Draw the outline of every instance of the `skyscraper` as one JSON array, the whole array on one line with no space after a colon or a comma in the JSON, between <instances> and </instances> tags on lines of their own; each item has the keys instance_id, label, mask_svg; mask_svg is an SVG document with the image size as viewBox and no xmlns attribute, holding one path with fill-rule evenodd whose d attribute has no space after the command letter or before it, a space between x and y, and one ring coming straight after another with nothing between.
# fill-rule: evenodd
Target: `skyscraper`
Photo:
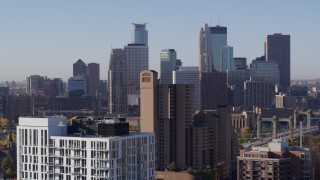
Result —
<instances>
[{"instance_id":1,"label":"skyscraper","mask_svg":"<svg viewBox=\"0 0 320 180\"><path fill-rule=\"evenodd\" d=\"M221 68L221 71L232 70L236 69L235 68L235 65L233 55L233 47L229 46L225 46L223 47L222 48Z\"/></svg>"},{"instance_id":2,"label":"skyscraper","mask_svg":"<svg viewBox=\"0 0 320 180\"><path fill-rule=\"evenodd\" d=\"M201 73L200 74L200 87L201 109L206 110L210 110L215 109L220 105L225 105L228 103L227 86L227 74L224 72L211 72L203 73L205 72Z\"/></svg>"},{"instance_id":3,"label":"skyscraper","mask_svg":"<svg viewBox=\"0 0 320 180\"><path fill-rule=\"evenodd\" d=\"M265 38L265 51L266 61L268 61L273 60L277 62L279 67L280 73L280 86L286 88L286 87L290 87L290 79L291 81L290 74L290 35L282 35L281 33L277 33L272 35L267 35Z\"/></svg>"},{"instance_id":4,"label":"skyscraper","mask_svg":"<svg viewBox=\"0 0 320 180\"><path fill-rule=\"evenodd\" d=\"M199 87L200 83L199 76L199 67L181 67L180 70L174 71L173 74L173 84L192 84L193 86L193 97L192 106L193 110L201 109L200 108L200 91Z\"/></svg>"},{"instance_id":5,"label":"skyscraper","mask_svg":"<svg viewBox=\"0 0 320 180\"><path fill-rule=\"evenodd\" d=\"M202 72L213 72L214 70L218 71L222 71L222 48L226 46L227 46L227 29L228 28L219 26L219 25L214 27L210 27L206 24L200 29L199 38L199 70Z\"/></svg>"},{"instance_id":6,"label":"skyscraper","mask_svg":"<svg viewBox=\"0 0 320 180\"><path fill-rule=\"evenodd\" d=\"M85 76L86 74L86 63L84 63L80 58L78 61L73 64L73 76Z\"/></svg>"},{"instance_id":7,"label":"skyscraper","mask_svg":"<svg viewBox=\"0 0 320 180\"><path fill-rule=\"evenodd\" d=\"M141 101L140 110L141 116L140 120L141 132L155 132L156 137L157 169L164 170L169 163L175 162L178 169L185 169L191 165L191 145L190 147L191 139L192 113L192 104L193 86L189 84L157 84L157 72L146 70L141 72Z\"/></svg>"},{"instance_id":8,"label":"skyscraper","mask_svg":"<svg viewBox=\"0 0 320 180\"><path fill-rule=\"evenodd\" d=\"M178 69L181 65L181 61L176 59L177 54L175 50L173 49L165 49L161 51L160 56L160 68L161 72L160 77L160 83L163 84L172 84L172 72Z\"/></svg>"},{"instance_id":9,"label":"skyscraper","mask_svg":"<svg viewBox=\"0 0 320 180\"><path fill-rule=\"evenodd\" d=\"M213 67L216 71L220 71L220 73L223 69L222 68L221 62L222 64L222 48L226 46L227 46L227 27L223 27L218 25L219 26L211 27L210 28L211 40L212 46L211 44L212 51L212 55L213 55L212 59L213 63Z\"/></svg>"},{"instance_id":10,"label":"skyscraper","mask_svg":"<svg viewBox=\"0 0 320 180\"><path fill-rule=\"evenodd\" d=\"M131 30L132 34L131 36L132 40L131 43L134 44L142 44L146 46L148 46L148 31L146 29L146 23L141 24L133 23L132 23L133 25L133 29Z\"/></svg>"},{"instance_id":11,"label":"skyscraper","mask_svg":"<svg viewBox=\"0 0 320 180\"><path fill-rule=\"evenodd\" d=\"M108 100L109 114L112 115L124 115L126 114L127 106L127 79L126 68L127 70L125 55L123 49L112 49L111 51L109 67L108 76Z\"/></svg>"},{"instance_id":12,"label":"skyscraper","mask_svg":"<svg viewBox=\"0 0 320 180\"><path fill-rule=\"evenodd\" d=\"M86 86L87 90L86 91L87 95L96 96L97 96L99 92L100 78L100 71L99 64L95 63L89 63L87 66L86 81L87 85Z\"/></svg>"},{"instance_id":13,"label":"skyscraper","mask_svg":"<svg viewBox=\"0 0 320 180\"><path fill-rule=\"evenodd\" d=\"M133 23L132 36L132 43L124 47L125 57L126 57L127 71L127 81L128 87L127 94L139 94L140 86L140 79L139 81L140 72L143 70L149 69L149 57L148 38L148 34L146 28L146 24L137 24Z\"/></svg>"},{"instance_id":14,"label":"skyscraper","mask_svg":"<svg viewBox=\"0 0 320 180\"><path fill-rule=\"evenodd\" d=\"M206 23L203 27L201 27L199 35L199 71L202 72L212 72L213 68L213 64L212 59L213 58L212 54L212 50L211 45L212 45L211 40L210 29Z\"/></svg>"}]
</instances>

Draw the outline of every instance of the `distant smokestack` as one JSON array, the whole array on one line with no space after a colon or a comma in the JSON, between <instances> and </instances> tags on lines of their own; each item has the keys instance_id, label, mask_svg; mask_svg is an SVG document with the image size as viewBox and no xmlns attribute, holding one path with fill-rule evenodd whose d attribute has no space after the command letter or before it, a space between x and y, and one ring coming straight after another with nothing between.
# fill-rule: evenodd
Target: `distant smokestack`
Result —
<instances>
[{"instance_id":1,"label":"distant smokestack","mask_svg":"<svg viewBox=\"0 0 320 180\"><path fill-rule=\"evenodd\" d=\"M302 148L302 121L300 121L300 148Z\"/></svg>"}]
</instances>

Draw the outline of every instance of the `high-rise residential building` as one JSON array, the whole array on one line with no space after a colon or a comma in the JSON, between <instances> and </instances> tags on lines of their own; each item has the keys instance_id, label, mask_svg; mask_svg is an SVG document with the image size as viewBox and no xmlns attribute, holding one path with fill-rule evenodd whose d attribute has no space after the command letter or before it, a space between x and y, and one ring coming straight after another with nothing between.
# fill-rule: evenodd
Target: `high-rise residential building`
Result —
<instances>
[{"instance_id":1,"label":"high-rise residential building","mask_svg":"<svg viewBox=\"0 0 320 180\"><path fill-rule=\"evenodd\" d=\"M227 75L227 81L228 87L232 89L232 97L228 97L229 105L236 107L243 106L244 104L244 83L247 79L248 78L247 71L246 69L238 69L234 70L228 70L226 71Z\"/></svg>"},{"instance_id":2,"label":"high-rise residential building","mask_svg":"<svg viewBox=\"0 0 320 180\"><path fill-rule=\"evenodd\" d=\"M269 82L265 82L261 80L257 80L252 79L248 80L244 83L244 108L247 110L253 110L257 107L262 108L268 108L272 106L272 102L274 97L275 89L274 85L273 84Z\"/></svg>"},{"instance_id":3,"label":"high-rise residential building","mask_svg":"<svg viewBox=\"0 0 320 180\"><path fill-rule=\"evenodd\" d=\"M277 33L272 35L267 35L265 38L265 51L266 61L275 60L278 64L278 65L280 72L280 86L286 88L286 87L290 87L291 73L290 75L291 69L290 71L291 66L290 59L290 35L282 35L281 33Z\"/></svg>"},{"instance_id":4,"label":"high-rise residential building","mask_svg":"<svg viewBox=\"0 0 320 180\"><path fill-rule=\"evenodd\" d=\"M206 23L203 27L201 27L199 35L199 71L202 72L212 72L213 68L213 63L212 58L213 58L212 54L212 50L211 45L212 45L211 40L210 28L209 27Z\"/></svg>"},{"instance_id":5,"label":"high-rise residential building","mask_svg":"<svg viewBox=\"0 0 320 180\"><path fill-rule=\"evenodd\" d=\"M78 61L73 64L73 76L83 76L83 78L86 74L87 69L85 68L87 68L86 63L84 63L80 58Z\"/></svg>"},{"instance_id":6,"label":"high-rise residential building","mask_svg":"<svg viewBox=\"0 0 320 180\"><path fill-rule=\"evenodd\" d=\"M39 75L32 75L26 78L26 93L29 94L43 94L44 90L44 77Z\"/></svg>"},{"instance_id":7,"label":"high-rise residential building","mask_svg":"<svg viewBox=\"0 0 320 180\"><path fill-rule=\"evenodd\" d=\"M221 65L220 63L221 67L221 71L232 70L236 69L235 68L235 65L233 55L233 47L229 46L226 46L222 47L222 52Z\"/></svg>"},{"instance_id":8,"label":"high-rise residential building","mask_svg":"<svg viewBox=\"0 0 320 180\"><path fill-rule=\"evenodd\" d=\"M180 70L174 71L173 74L173 84L192 84L193 86L193 97L192 106L193 110L201 109L200 108L200 89L199 84L200 86L199 73L199 68L195 66L196 67L191 67L191 66L189 67L181 67Z\"/></svg>"},{"instance_id":9,"label":"high-rise residential building","mask_svg":"<svg viewBox=\"0 0 320 180\"><path fill-rule=\"evenodd\" d=\"M309 148L290 147L288 140L284 139L273 139L272 142L269 142L267 147L253 147L249 149L240 150L240 156L237 157L237 179L304 179L319 179L319 153Z\"/></svg>"},{"instance_id":10,"label":"high-rise residential building","mask_svg":"<svg viewBox=\"0 0 320 180\"><path fill-rule=\"evenodd\" d=\"M74 77L70 77L68 80L68 91L69 97L80 97L84 95L86 95L86 78L85 78L82 76L76 76Z\"/></svg>"},{"instance_id":11,"label":"high-rise residential building","mask_svg":"<svg viewBox=\"0 0 320 180\"><path fill-rule=\"evenodd\" d=\"M177 59L177 54L175 50L173 49L165 49L161 51L160 56L160 73L161 71L160 78L160 83L163 84L172 84L173 79L172 78L172 72L178 70L181 66L181 61Z\"/></svg>"},{"instance_id":12,"label":"high-rise residential building","mask_svg":"<svg viewBox=\"0 0 320 180\"><path fill-rule=\"evenodd\" d=\"M108 108L109 106L108 113L111 115L120 115L124 116L126 115L127 107L127 70L125 54L123 49L112 49L111 51L109 67L108 76Z\"/></svg>"},{"instance_id":13,"label":"high-rise residential building","mask_svg":"<svg viewBox=\"0 0 320 180\"><path fill-rule=\"evenodd\" d=\"M20 117L17 129L17 144L19 148L17 150L17 178L20 179L154 179L155 175L155 139L153 133L129 133L129 124L118 119L84 119L74 120L70 129L67 126L66 118L62 117L32 118Z\"/></svg>"},{"instance_id":14,"label":"high-rise residential building","mask_svg":"<svg viewBox=\"0 0 320 180\"><path fill-rule=\"evenodd\" d=\"M234 57L235 69L247 69L247 58L243 57Z\"/></svg>"},{"instance_id":15,"label":"high-rise residential building","mask_svg":"<svg viewBox=\"0 0 320 180\"><path fill-rule=\"evenodd\" d=\"M259 60L259 58L258 57L255 61L254 59L250 65L250 69L248 69L248 76L253 78L256 79L262 79L263 81L272 83L274 85L278 84L279 85L280 74L277 62L269 60L270 61Z\"/></svg>"},{"instance_id":16,"label":"high-rise residential building","mask_svg":"<svg viewBox=\"0 0 320 180\"><path fill-rule=\"evenodd\" d=\"M134 44L142 44L146 46L148 46L148 31L146 29L146 23L141 24L133 23L132 22L133 26L133 27L131 31L132 34L131 35L132 40L131 43Z\"/></svg>"},{"instance_id":17,"label":"high-rise residential building","mask_svg":"<svg viewBox=\"0 0 320 180\"><path fill-rule=\"evenodd\" d=\"M213 68L217 71L223 71L221 63L222 63L222 48L226 46L227 46L227 27L223 27L218 25L219 26L211 27L210 28L211 40L212 46L211 44L213 59L212 57L213 63Z\"/></svg>"},{"instance_id":18,"label":"high-rise residential building","mask_svg":"<svg viewBox=\"0 0 320 180\"><path fill-rule=\"evenodd\" d=\"M193 86L189 84L158 84L157 79L157 72L148 70L146 70L141 72L140 82L141 90L140 113L140 132L154 132L156 137L156 150L157 154L156 165L157 169L164 170L170 163L175 162L178 169L184 169L190 166L191 162L190 155L191 157L191 137L192 115L192 104Z\"/></svg>"},{"instance_id":19,"label":"high-rise residential building","mask_svg":"<svg viewBox=\"0 0 320 180\"><path fill-rule=\"evenodd\" d=\"M219 106L216 111L200 111L193 115L192 140L192 168L195 169L202 170L208 166L219 169L220 179L231 179L231 174L236 168L235 164L236 164L237 149L236 136L234 136L231 122L231 108L226 106Z\"/></svg>"},{"instance_id":20,"label":"high-rise residential building","mask_svg":"<svg viewBox=\"0 0 320 180\"><path fill-rule=\"evenodd\" d=\"M95 96L97 96L99 92L100 78L100 68L98 63L89 63L88 65L87 63L86 80L86 95Z\"/></svg>"},{"instance_id":21,"label":"high-rise residential building","mask_svg":"<svg viewBox=\"0 0 320 180\"><path fill-rule=\"evenodd\" d=\"M227 74L224 72L202 72L204 73L200 73L200 99L201 109L206 110L210 110L215 109L220 105L224 105L228 104L227 81Z\"/></svg>"}]
</instances>

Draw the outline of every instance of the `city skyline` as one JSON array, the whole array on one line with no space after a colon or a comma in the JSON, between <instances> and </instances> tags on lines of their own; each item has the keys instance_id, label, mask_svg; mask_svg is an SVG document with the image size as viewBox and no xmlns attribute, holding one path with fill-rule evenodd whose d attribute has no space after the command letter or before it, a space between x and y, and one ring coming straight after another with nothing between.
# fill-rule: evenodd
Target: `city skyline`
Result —
<instances>
[{"instance_id":1,"label":"city skyline","mask_svg":"<svg viewBox=\"0 0 320 180\"><path fill-rule=\"evenodd\" d=\"M306 3L295 1L289 3L276 1L260 2L236 2L229 3L212 1L206 1L199 4L187 0L181 7L179 2L171 2L167 1L155 2L142 1L138 4L133 2L104 2L90 3L85 1L49 2L35 1L31 2L0 2L0 21L2 25L2 33L0 33L0 57L2 64L0 68L0 82L13 80L18 81L24 80L28 76L35 74L52 78L61 78L65 81L72 76L72 64L81 58L88 63L100 63L100 79L107 79L107 73L109 61L109 53L112 48L122 48L131 42L131 35L132 23L147 23L149 52L149 68L160 72L160 53L162 49L175 49L184 66L198 66L198 37L200 28L206 23L210 26L222 25L228 28L228 45L234 47L234 57L247 57L248 64L254 59L264 54L264 37L268 34L280 33L291 36L291 79L311 79L320 77L317 73L317 59L320 55L316 45L320 40L319 30L320 26L316 23L320 16L317 8L320 4L317 0ZM230 13L224 13L227 9Z\"/></svg>"}]
</instances>

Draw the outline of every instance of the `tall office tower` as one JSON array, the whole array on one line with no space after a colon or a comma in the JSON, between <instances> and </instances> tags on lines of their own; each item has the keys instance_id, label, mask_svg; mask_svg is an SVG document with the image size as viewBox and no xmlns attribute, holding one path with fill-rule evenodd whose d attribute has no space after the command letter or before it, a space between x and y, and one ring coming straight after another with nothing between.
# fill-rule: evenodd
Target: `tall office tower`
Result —
<instances>
[{"instance_id":1,"label":"tall office tower","mask_svg":"<svg viewBox=\"0 0 320 180\"><path fill-rule=\"evenodd\" d=\"M93 96L97 96L99 92L100 78L100 71L99 64L95 63L90 63L87 65L86 78L86 94L89 95Z\"/></svg>"},{"instance_id":2,"label":"tall office tower","mask_svg":"<svg viewBox=\"0 0 320 180\"><path fill-rule=\"evenodd\" d=\"M131 43L134 44L145 44L143 45L148 46L148 31L146 29L146 23L140 24L132 23L133 25L133 29L131 31L132 34L131 35L132 40Z\"/></svg>"},{"instance_id":3,"label":"tall office tower","mask_svg":"<svg viewBox=\"0 0 320 180\"><path fill-rule=\"evenodd\" d=\"M80 58L78 61L73 64L73 76L85 76L86 74L86 69L87 71L86 67L87 69L86 63L84 63Z\"/></svg>"},{"instance_id":4,"label":"tall office tower","mask_svg":"<svg viewBox=\"0 0 320 180\"><path fill-rule=\"evenodd\" d=\"M210 29L207 24L206 24L202 27L201 27L199 35L199 71L202 72L212 72L213 70L213 62L212 57L213 59L211 44L212 46L211 39Z\"/></svg>"},{"instance_id":5,"label":"tall office tower","mask_svg":"<svg viewBox=\"0 0 320 180\"><path fill-rule=\"evenodd\" d=\"M228 103L227 96L228 98L227 91L227 76L225 72L211 72L209 73L200 73L200 99L201 109L205 110L209 110L216 109L218 105L225 105Z\"/></svg>"},{"instance_id":6,"label":"tall office tower","mask_svg":"<svg viewBox=\"0 0 320 180\"><path fill-rule=\"evenodd\" d=\"M103 99L107 99L107 95L108 87L107 89L108 85L107 80L100 80L100 86L99 97Z\"/></svg>"},{"instance_id":7,"label":"tall office tower","mask_svg":"<svg viewBox=\"0 0 320 180\"><path fill-rule=\"evenodd\" d=\"M221 71L232 70L236 69L235 68L235 65L233 55L233 47L229 46L225 46L223 47L222 48L221 69Z\"/></svg>"},{"instance_id":8,"label":"tall office tower","mask_svg":"<svg viewBox=\"0 0 320 180\"><path fill-rule=\"evenodd\" d=\"M226 106L219 106L217 111L200 111L193 115L192 142L192 168L194 169L201 170L207 167L208 165L214 168L218 168L220 170L219 174L221 179L226 178L231 179L231 170L234 169L235 171L235 165L233 168L233 164L236 160L237 149L234 143L236 142L236 138L233 134L232 126L231 121L231 108Z\"/></svg>"},{"instance_id":9,"label":"tall office tower","mask_svg":"<svg viewBox=\"0 0 320 180\"><path fill-rule=\"evenodd\" d=\"M56 117L48 118L19 118L19 126L17 126L17 143L19 148L17 150L17 178L20 179L155 179L155 141L153 133L129 133L129 124L118 119L86 119L74 120L70 129L66 125L66 118Z\"/></svg>"},{"instance_id":10,"label":"tall office tower","mask_svg":"<svg viewBox=\"0 0 320 180\"><path fill-rule=\"evenodd\" d=\"M191 165L191 137L192 115L192 104L193 86L189 84L188 85L182 84L157 84L157 72L146 70L141 72L141 95L140 114L141 112L140 121L140 128L141 132L155 132L156 139L157 165L157 169L164 170L168 164L175 162L177 169L184 169Z\"/></svg>"},{"instance_id":11,"label":"tall office tower","mask_svg":"<svg viewBox=\"0 0 320 180\"><path fill-rule=\"evenodd\" d=\"M181 66L181 61L179 60L177 60L177 54L175 50L173 49L165 49L161 51L160 56L160 68L161 72L160 77L160 83L163 84L172 84L172 72L178 70Z\"/></svg>"},{"instance_id":12,"label":"tall office tower","mask_svg":"<svg viewBox=\"0 0 320 180\"><path fill-rule=\"evenodd\" d=\"M259 60L258 57L255 61L254 59L250 65L250 69L248 71L248 76L253 78L254 79L262 79L263 81L272 83L274 85L278 84L279 86L279 81L280 77L279 76L280 74L277 62L269 60L270 61Z\"/></svg>"},{"instance_id":13,"label":"tall office tower","mask_svg":"<svg viewBox=\"0 0 320 180\"><path fill-rule=\"evenodd\" d=\"M51 82L53 89L53 95L56 96L63 96L65 92L64 86L63 84L63 80L60 78L55 78L51 80Z\"/></svg>"},{"instance_id":14,"label":"tall office tower","mask_svg":"<svg viewBox=\"0 0 320 180\"><path fill-rule=\"evenodd\" d=\"M234 57L235 69L247 69L247 58L243 57Z\"/></svg>"},{"instance_id":15,"label":"tall office tower","mask_svg":"<svg viewBox=\"0 0 320 180\"><path fill-rule=\"evenodd\" d=\"M226 71L227 75L227 81L228 87L232 89L232 97L228 97L229 103L229 105L236 107L243 106L244 104L244 83L247 79L248 78L246 69L238 69L234 70L228 70Z\"/></svg>"},{"instance_id":16,"label":"tall office tower","mask_svg":"<svg viewBox=\"0 0 320 180\"><path fill-rule=\"evenodd\" d=\"M108 76L108 106L109 108L108 113L111 115L120 115L124 116L126 115L127 107L127 75L126 70L127 68L125 55L123 49L112 49L111 51L109 67Z\"/></svg>"},{"instance_id":17,"label":"tall office tower","mask_svg":"<svg viewBox=\"0 0 320 180\"><path fill-rule=\"evenodd\" d=\"M189 66L191 67L181 67L181 69L176 71L173 71L173 84L192 84L194 89L192 105L193 110L201 109L200 108L200 99L199 74L199 68L197 67L193 67Z\"/></svg>"},{"instance_id":18,"label":"tall office tower","mask_svg":"<svg viewBox=\"0 0 320 180\"><path fill-rule=\"evenodd\" d=\"M253 110L257 107L262 108L269 108L271 107L274 96L275 88L273 84L269 82L265 82L260 80L256 80L250 79L251 80L247 80L244 84L244 106L245 110Z\"/></svg>"},{"instance_id":19,"label":"tall office tower","mask_svg":"<svg viewBox=\"0 0 320 180\"><path fill-rule=\"evenodd\" d=\"M223 71L221 63L222 63L222 48L226 46L227 46L227 27L222 27L218 25L219 26L211 27L210 26L211 40L212 45L211 45L213 57L212 59L213 61L213 68L217 71Z\"/></svg>"},{"instance_id":20,"label":"tall office tower","mask_svg":"<svg viewBox=\"0 0 320 180\"><path fill-rule=\"evenodd\" d=\"M17 179L54 179L54 159L54 155L52 154L49 155L50 150L49 149L51 144L50 142L51 136L56 136L67 135L66 117L39 118L27 118L19 117L19 124L17 127L17 148L17 168Z\"/></svg>"},{"instance_id":21,"label":"tall office tower","mask_svg":"<svg viewBox=\"0 0 320 180\"><path fill-rule=\"evenodd\" d=\"M32 75L26 78L26 93L29 94L43 94L44 88L44 77L39 75Z\"/></svg>"},{"instance_id":22,"label":"tall office tower","mask_svg":"<svg viewBox=\"0 0 320 180\"><path fill-rule=\"evenodd\" d=\"M68 80L68 91L69 97L81 97L85 95L86 95L86 79L82 76L77 76L73 77L70 77Z\"/></svg>"},{"instance_id":23,"label":"tall office tower","mask_svg":"<svg viewBox=\"0 0 320 180\"><path fill-rule=\"evenodd\" d=\"M291 81L290 74L290 35L274 34L272 35L267 35L265 38L265 51L266 61L268 61L273 60L277 62L279 67L280 73L280 86L285 88L290 87L290 79Z\"/></svg>"}]
</instances>

